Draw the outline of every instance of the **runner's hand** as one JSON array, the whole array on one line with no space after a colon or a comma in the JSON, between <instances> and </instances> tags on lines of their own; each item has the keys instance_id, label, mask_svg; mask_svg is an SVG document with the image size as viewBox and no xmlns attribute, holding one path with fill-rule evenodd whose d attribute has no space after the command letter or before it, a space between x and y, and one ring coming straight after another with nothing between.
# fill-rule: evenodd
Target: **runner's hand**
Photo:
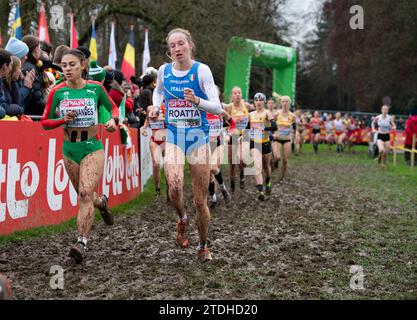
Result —
<instances>
[{"instance_id":1,"label":"runner's hand","mask_svg":"<svg viewBox=\"0 0 417 320\"><path fill-rule=\"evenodd\" d=\"M71 123L75 120L76 116L76 113L73 111L68 111L65 115L64 120L65 118L65 123L67 124Z\"/></svg>"},{"instance_id":2,"label":"runner's hand","mask_svg":"<svg viewBox=\"0 0 417 320\"><path fill-rule=\"evenodd\" d=\"M159 116L159 109L154 107L155 106L149 106L148 109L150 110L149 113L149 118L152 120L156 120Z\"/></svg>"},{"instance_id":3,"label":"runner's hand","mask_svg":"<svg viewBox=\"0 0 417 320\"><path fill-rule=\"evenodd\" d=\"M110 119L105 125L105 129L109 132L113 132L116 131L117 126L115 121L114 119Z\"/></svg>"},{"instance_id":4,"label":"runner's hand","mask_svg":"<svg viewBox=\"0 0 417 320\"><path fill-rule=\"evenodd\" d=\"M147 129L143 128L141 128L141 135L144 135L142 136L147 137L148 136Z\"/></svg>"},{"instance_id":5,"label":"runner's hand","mask_svg":"<svg viewBox=\"0 0 417 320\"><path fill-rule=\"evenodd\" d=\"M184 91L184 97L186 101L189 101L195 104L195 105L199 105L200 101L200 98L196 96L193 90L189 88L185 88Z\"/></svg>"}]
</instances>

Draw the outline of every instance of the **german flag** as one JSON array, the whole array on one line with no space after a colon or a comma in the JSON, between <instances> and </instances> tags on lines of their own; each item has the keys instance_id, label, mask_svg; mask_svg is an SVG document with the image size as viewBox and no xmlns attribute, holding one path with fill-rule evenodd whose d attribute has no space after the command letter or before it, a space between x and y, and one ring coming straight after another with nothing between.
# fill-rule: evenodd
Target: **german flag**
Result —
<instances>
[{"instance_id":1,"label":"german flag","mask_svg":"<svg viewBox=\"0 0 417 320\"><path fill-rule=\"evenodd\" d=\"M135 56L134 37L133 26L132 24L130 34L129 41L126 46L126 47L122 64L121 70L127 80L130 81L131 76L135 76Z\"/></svg>"}]
</instances>

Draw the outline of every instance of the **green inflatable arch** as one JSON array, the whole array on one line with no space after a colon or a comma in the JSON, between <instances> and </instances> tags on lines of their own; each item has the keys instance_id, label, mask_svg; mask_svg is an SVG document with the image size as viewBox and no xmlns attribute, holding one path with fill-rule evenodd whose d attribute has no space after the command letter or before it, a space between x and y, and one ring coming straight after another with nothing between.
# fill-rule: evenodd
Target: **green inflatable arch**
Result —
<instances>
[{"instance_id":1,"label":"green inflatable arch","mask_svg":"<svg viewBox=\"0 0 417 320\"><path fill-rule=\"evenodd\" d=\"M229 43L227 55L224 92L226 101L229 101L233 87L237 86L242 89L243 98L247 100L249 91L250 81L250 71L252 65L273 69L273 90L282 96L285 95L290 96L294 105L295 93L296 69L297 56L294 49L269 43L236 37L232 37ZM269 95L272 93L265 93Z\"/></svg>"}]
</instances>

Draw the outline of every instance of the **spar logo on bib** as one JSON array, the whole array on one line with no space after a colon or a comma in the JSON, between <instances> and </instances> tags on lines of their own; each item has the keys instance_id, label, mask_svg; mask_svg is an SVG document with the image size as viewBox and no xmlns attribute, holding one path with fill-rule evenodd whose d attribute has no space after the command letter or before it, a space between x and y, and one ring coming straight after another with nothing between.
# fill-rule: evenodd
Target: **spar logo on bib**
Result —
<instances>
[{"instance_id":1,"label":"spar logo on bib","mask_svg":"<svg viewBox=\"0 0 417 320\"><path fill-rule=\"evenodd\" d=\"M75 120L70 124L66 126L71 127L88 127L97 124L97 112L95 107L95 103L94 99L85 98L87 99L80 99L62 100L60 103L60 113L63 118L68 111L73 111L77 114Z\"/></svg>"},{"instance_id":2,"label":"spar logo on bib","mask_svg":"<svg viewBox=\"0 0 417 320\"><path fill-rule=\"evenodd\" d=\"M202 126L202 122L201 115L199 110L195 108L195 105L191 102L184 100L168 100L168 122L169 124L178 128L188 129L191 128L198 128Z\"/></svg>"},{"instance_id":3,"label":"spar logo on bib","mask_svg":"<svg viewBox=\"0 0 417 320\"><path fill-rule=\"evenodd\" d=\"M207 119L209 126L209 133L210 137L217 137L221 134L223 127L223 123L220 116L208 113L207 114Z\"/></svg>"}]
</instances>

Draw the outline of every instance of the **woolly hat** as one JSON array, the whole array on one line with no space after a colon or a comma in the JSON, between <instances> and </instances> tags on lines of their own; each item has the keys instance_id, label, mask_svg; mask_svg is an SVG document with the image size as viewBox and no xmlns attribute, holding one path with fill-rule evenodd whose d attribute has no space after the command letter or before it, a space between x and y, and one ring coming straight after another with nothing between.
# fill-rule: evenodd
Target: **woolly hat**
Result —
<instances>
[{"instance_id":1,"label":"woolly hat","mask_svg":"<svg viewBox=\"0 0 417 320\"><path fill-rule=\"evenodd\" d=\"M106 75L106 72L102 67L98 66L97 61L93 60L90 62L89 75L90 79L94 80L95 81L101 82L105 79Z\"/></svg>"},{"instance_id":2,"label":"woolly hat","mask_svg":"<svg viewBox=\"0 0 417 320\"><path fill-rule=\"evenodd\" d=\"M13 38L10 38L5 48L5 49L13 55L21 59L26 56L29 52L29 48L27 44L23 42L22 41L12 37Z\"/></svg>"}]
</instances>

